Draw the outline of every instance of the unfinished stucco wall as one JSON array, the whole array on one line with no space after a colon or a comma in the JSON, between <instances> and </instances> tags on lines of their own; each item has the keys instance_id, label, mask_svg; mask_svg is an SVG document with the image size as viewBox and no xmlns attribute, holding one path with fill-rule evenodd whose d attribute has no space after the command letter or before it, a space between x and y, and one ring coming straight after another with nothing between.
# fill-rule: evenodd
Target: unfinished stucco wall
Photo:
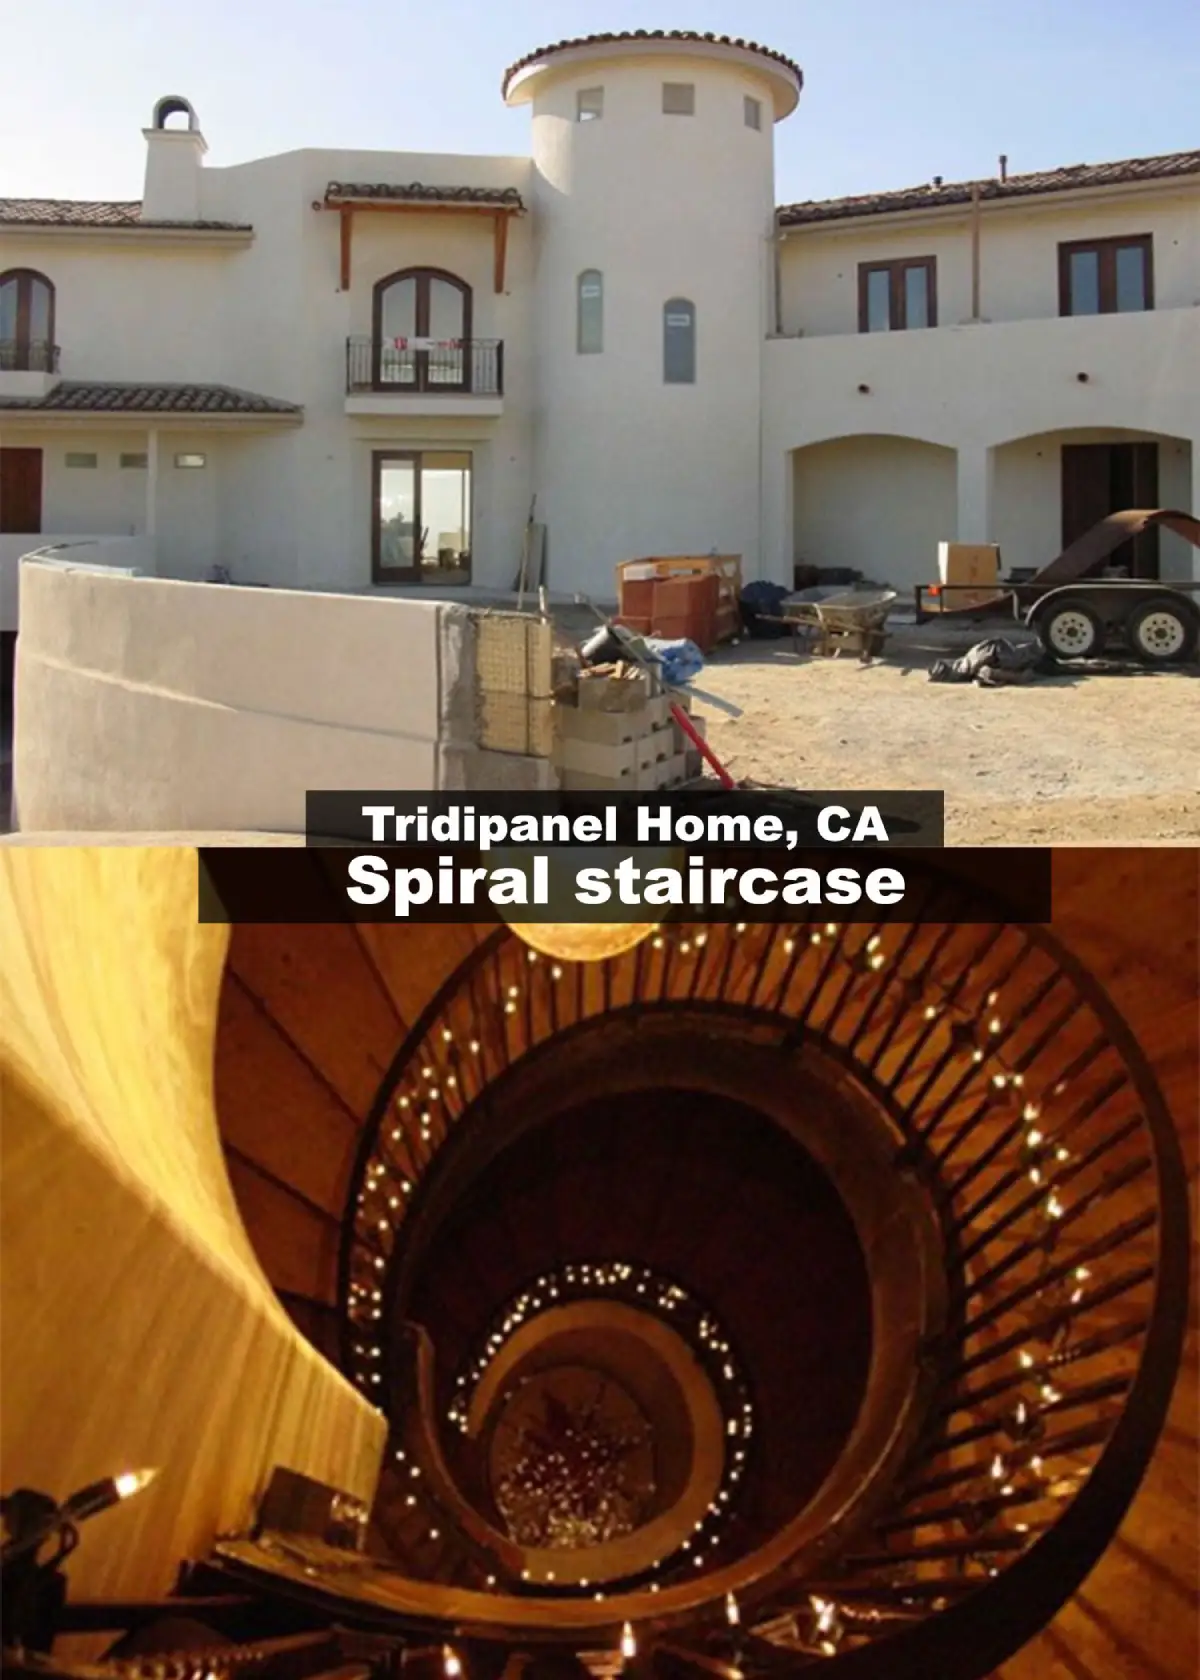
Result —
<instances>
[{"instance_id":1,"label":"unfinished stucco wall","mask_svg":"<svg viewBox=\"0 0 1200 1680\"><path fill-rule=\"evenodd\" d=\"M154 540L145 536L112 537L57 533L49 535L0 534L0 630L16 633L19 626L19 583L21 563L26 556L45 550L62 549L61 559L69 559L72 549L86 549L88 566L104 566L153 574L156 569L156 554Z\"/></svg>"},{"instance_id":2,"label":"unfinished stucco wall","mask_svg":"<svg viewBox=\"0 0 1200 1680\"><path fill-rule=\"evenodd\" d=\"M22 616L16 670L14 782L18 823L24 832L303 831L307 789L417 789L541 785L542 760L481 749L474 663L475 615L462 607L427 601L246 588L116 576L30 562L22 566Z\"/></svg>"},{"instance_id":3,"label":"unfinished stucco wall","mask_svg":"<svg viewBox=\"0 0 1200 1680\"><path fill-rule=\"evenodd\" d=\"M69 1567L73 1598L154 1596L170 1587L180 1557L202 1555L216 1533L245 1523L277 1463L370 1498L384 1444L385 1422L293 1327L257 1263L238 1214L223 1162L212 1100L213 1041L228 929L196 925L196 854L183 849L10 850L0 858L0 1099L3 1105L1 1314L3 1325L4 1406L0 1415L0 1481L63 1496L102 1476L148 1466L162 1473L145 1493L90 1523Z\"/></svg>"},{"instance_id":4,"label":"unfinished stucco wall","mask_svg":"<svg viewBox=\"0 0 1200 1680\"><path fill-rule=\"evenodd\" d=\"M903 590L937 575L937 543L953 535L956 521L955 457L951 450L904 437L866 436L830 440L797 450L792 454L794 559L823 567L854 567L875 581Z\"/></svg>"}]
</instances>

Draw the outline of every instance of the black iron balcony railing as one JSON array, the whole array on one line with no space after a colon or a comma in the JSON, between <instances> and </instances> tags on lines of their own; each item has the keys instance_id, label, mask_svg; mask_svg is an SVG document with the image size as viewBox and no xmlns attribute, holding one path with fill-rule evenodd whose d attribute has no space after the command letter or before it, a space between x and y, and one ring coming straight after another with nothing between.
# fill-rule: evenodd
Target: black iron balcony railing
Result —
<instances>
[{"instance_id":1,"label":"black iron balcony railing","mask_svg":"<svg viewBox=\"0 0 1200 1680\"><path fill-rule=\"evenodd\" d=\"M721 1608L728 1592L746 1595L741 1617L756 1639L734 1666L749 1677L823 1658L845 1680L979 1680L1051 1620L1101 1554L1124 1514L1152 1453L1178 1367L1186 1311L1188 1218L1179 1144L1152 1075L1130 1033L1090 975L1043 930L940 922L943 888L929 881L929 920L904 927L782 923L752 928L679 926L604 964L531 964L520 942L502 931L478 948L432 1002L391 1067L360 1145L339 1263L347 1371L374 1403L388 1404L390 1279L408 1212L428 1207L426 1172L440 1151L489 1113L490 1091L568 1034L577 1044L623 1011L639 1028L682 1009L711 1022L751 1019L784 1056L807 1046L851 1068L888 1112L900 1146L896 1161L920 1186L942 1229L945 1326L925 1344L924 1417L905 1454L837 1542L775 1571L765 1549L713 1574L666 1580L654 1601L626 1592L605 1606L616 1624L655 1608L657 1634L700 1651L701 1666L729 1658ZM595 1632L584 1612L544 1592L531 1612L528 1583L489 1582L488 1624L516 1640L534 1615L582 1639ZM439 1508L424 1519L442 1551L409 1563L405 1589L419 1597L418 1562L450 1579L449 1517ZM403 1491L414 1513L422 1497L419 1465Z\"/></svg>"},{"instance_id":2,"label":"black iron balcony railing","mask_svg":"<svg viewBox=\"0 0 1200 1680\"><path fill-rule=\"evenodd\" d=\"M44 340L0 339L0 371L16 371L54 373L58 371L60 350L58 346Z\"/></svg>"},{"instance_id":3,"label":"black iron balcony railing","mask_svg":"<svg viewBox=\"0 0 1200 1680\"><path fill-rule=\"evenodd\" d=\"M397 395L465 393L482 396L498 396L503 394L503 340L471 339L436 340L431 338L390 339L354 336L346 339L346 393L384 392Z\"/></svg>"}]
</instances>

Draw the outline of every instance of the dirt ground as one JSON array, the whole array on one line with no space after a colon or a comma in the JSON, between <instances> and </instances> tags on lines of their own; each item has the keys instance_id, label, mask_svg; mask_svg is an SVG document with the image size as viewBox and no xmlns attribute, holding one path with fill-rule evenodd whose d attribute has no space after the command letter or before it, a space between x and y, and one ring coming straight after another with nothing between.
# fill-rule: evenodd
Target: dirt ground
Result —
<instances>
[{"instance_id":1,"label":"dirt ground","mask_svg":"<svg viewBox=\"0 0 1200 1680\"><path fill-rule=\"evenodd\" d=\"M796 657L789 641L750 642L714 653L697 684L744 709L737 720L701 705L713 749L736 778L814 789L944 789L948 844L1179 844L1200 842L1200 669L1145 670L1139 667L1038 679L1026 686L993 689L929 683L926 670L934 658L962 650L939 643L938 632L911 628L891 634L885 659L864 666L855 660Z\"/></svg>"},{"instance_id":2,"label":"dirt ground","mask_svg":"<svg viewBox=\"0 0 1200 1680\"><path fill-rule=\"evenodd\" d=\"M1153 671L1130 665L1118 674L1089 673L1038 679L1027 686L992 689L929 683L926 670L934 658L955 655L986 634L1012 634L1008 626L901 627L891 631L885 658L863 667L857 660L796 657L790 641L752 642L716 651L697 684L743 709L736 720L697 701L715 751L736 778L818 791L924 788L945 790L948 845L1175 845L1200 843L1200 667ZM104 836L111 843L298 844L299 836L235 835ZM579 608L555 611L561 644L574 646L595 627L594 617ZM8 836L2 819L0 844L78 844L91 837L71 835ZM0 820L5 800L8 753L0 750Z\"/></svg>"}]
</instances>

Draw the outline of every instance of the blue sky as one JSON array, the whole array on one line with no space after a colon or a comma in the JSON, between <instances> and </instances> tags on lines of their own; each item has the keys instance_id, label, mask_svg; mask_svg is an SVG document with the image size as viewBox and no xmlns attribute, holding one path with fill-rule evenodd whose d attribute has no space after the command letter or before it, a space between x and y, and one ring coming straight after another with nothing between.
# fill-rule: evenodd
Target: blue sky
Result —
<instances>
[{"instance_id":1,"label":"blue sky","mask_svg":"<svg viewBox=\"0 0 1200 1680\"><path fill-rule=\"evenodd\" d=\"M6 8L0 71L0 196L140 197L144 152L141 130L158 95L181 92L196 105L214 166L301 147L502 153L528 151L528 112L505 110L497 92L503 67L538 44L600 29L683 27L737 34L764 42L799 60L807 78L800 108L777 133L777 189L780 202L991 174L1005 151L1011 173L1199 146L1200 3L1186 0L874 0L557 0L188 0L39 0Z\"/></svg>"}]
</instances>

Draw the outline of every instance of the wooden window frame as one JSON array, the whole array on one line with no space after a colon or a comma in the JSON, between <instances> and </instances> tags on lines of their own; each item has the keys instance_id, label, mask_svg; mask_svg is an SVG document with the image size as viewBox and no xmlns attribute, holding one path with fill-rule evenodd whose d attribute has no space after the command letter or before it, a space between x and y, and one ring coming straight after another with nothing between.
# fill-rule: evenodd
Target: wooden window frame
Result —
<instances>
[{"instance_id":1,"label":"wooden window frame","mask_svg":"<svg viewBox=\"0 0 1200 1680\"><path fill-rule=\"evenodd\" d=\"M1073 317L1071 290L1071 258L1077 254L1094 251L1098 259L1099 313L1139 313L1154 310L1153 235L1147 234L1086 239L1059 243L1059 312L1062 317ZM1140 248L1144 254L1145 302L1143 311L1118 311L1116 307L1116 253L1120 248Z\"/></svg>"},{"instance_id":2,"label":"wooden window frame","mask_svg":"<svg viewBox=\"0 0 1200 1680\"><path fill-rule=\"evenodd\" d=\"M0 272L0 287L15 280L17 293L17 308L14 344L14 371L53 371L56 319L56 290L52 281L43 272L23 267L16 267ZM31 369L29 365L35 340L30 335L32 282L39 282L47 288L49 296L47 339L47 367L43 370Z\"/></svg>"},{"instance_id":3,"label":"wooden window frame","mask_svg":"<svg viewBox=\"0 0 1200 1680\"><path fill-rule=\"evenodd\" d=\"M374 586L424 582L421 554L415 551L413 566L403 568L382 568L380 561L381 538L380 493L382 471L386 463L405 461L413 463L414 493L414 527L419 532L422 528L423 516L421 483L423 459L432 454L462 454L469 458L469 502L470 536L466 584L456 587L468 587L473 576L473 559L475 524L476 456L474 449L451 444L434 447L376 449L371 452L371 575Z\"/></svg>"},{"instance_id":4,"label":"wooden window frame","mask_svg":"<svg viewBox=\"0 0 1200 1680\"><path fill-rule=\"evenodd\" d=\"M389 391L397 388L393 382L384 383L381 374L382 318L385 293L395 284L408 279L416 281L414 337L429 337L430 281L436 279L447 283L459 290L463 297L462 364L462 380L457 382L439 381L431 385L429 379L429 351L414 351L415 379L411 386L399 387L416 392L432 390L451 392L470 392L473 380L473 294L471 286L457 275L439 268L421 265L396 271L382 278L374 285L372 303L372 383L375 390Z\"/></svg>"},{"instance_id":5,"label":"wooden window frame","mask_svg":"<svg viewBox=\"0 0 1200 1680\"><path fill-rule=\"evenodd\" d=\"M915 258L899 258L859 263L858 274L859 308L859 332L869 333L869 277L872 273L885 272L889 275L889 330L925 330L917 327L909 328L906 317L905 274L909 269L923 268L927 274L928 328L936 328L938 320L937 281L937 260L934 254Z\"/></svg>"}]
</instances>

